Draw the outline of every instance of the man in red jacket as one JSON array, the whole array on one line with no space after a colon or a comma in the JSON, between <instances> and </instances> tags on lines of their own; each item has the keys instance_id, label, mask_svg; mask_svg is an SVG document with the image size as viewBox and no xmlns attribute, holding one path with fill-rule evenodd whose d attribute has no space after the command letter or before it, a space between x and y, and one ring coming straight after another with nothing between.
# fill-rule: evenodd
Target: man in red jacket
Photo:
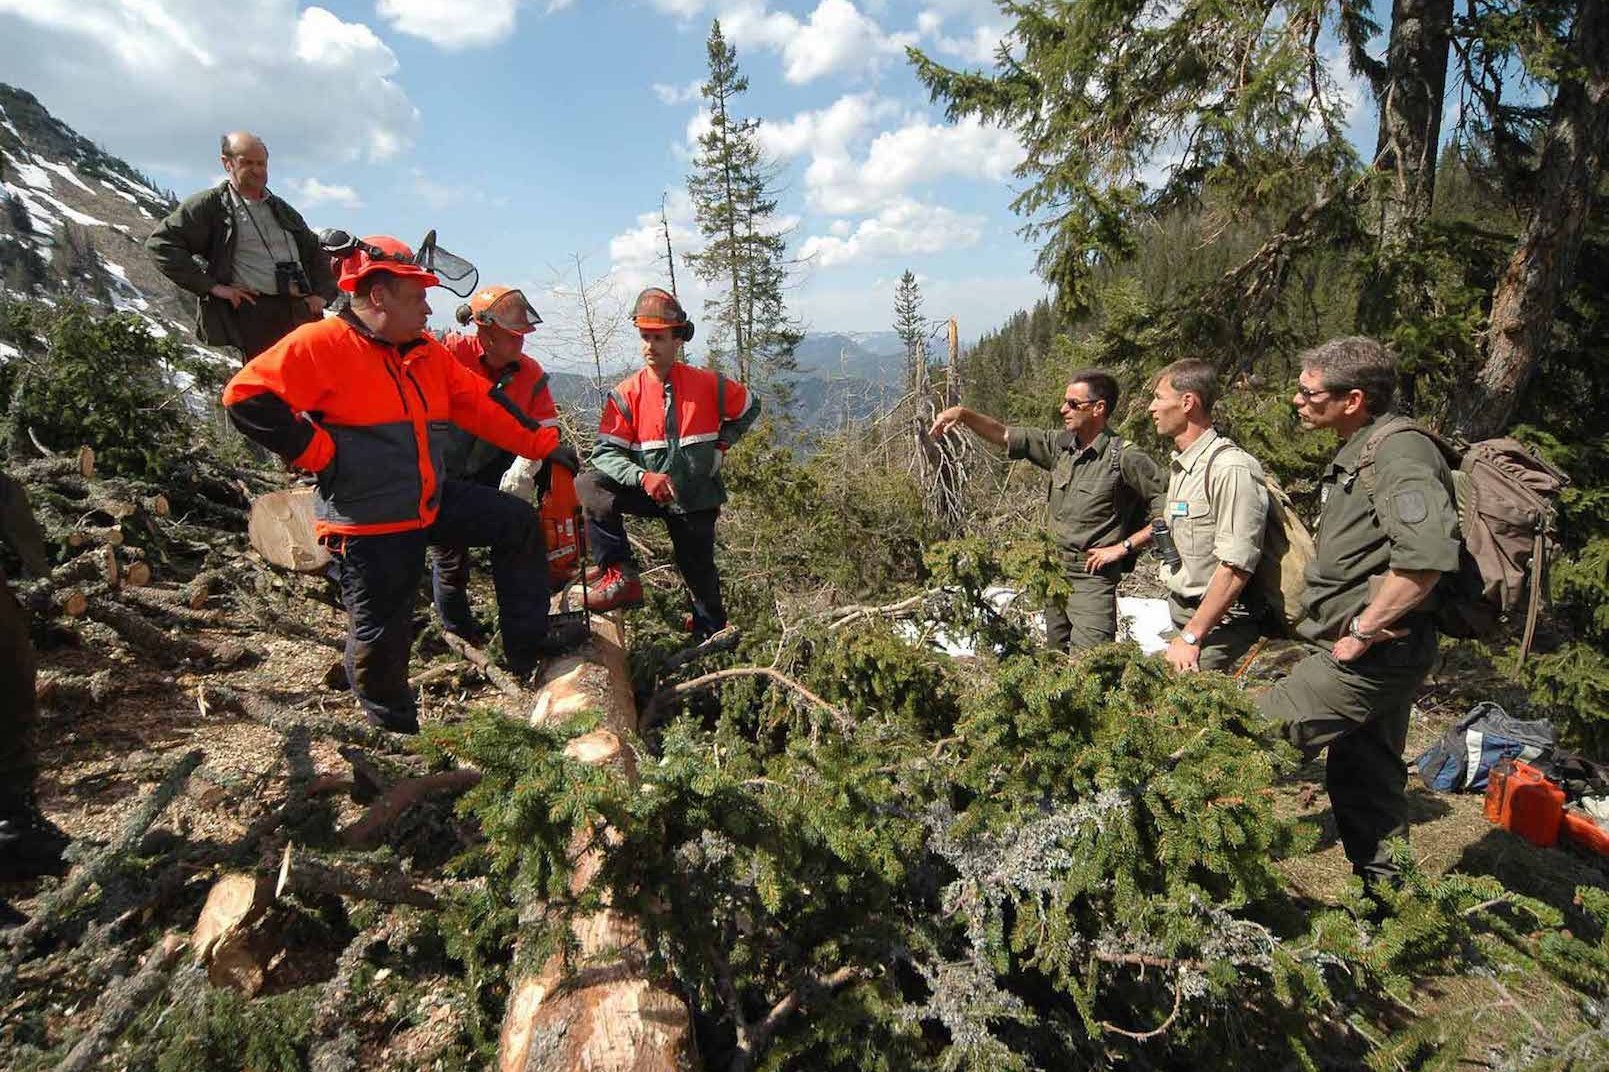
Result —
<instances>
[{"instance_id":1,"label":"man in red jacket","mask_svg":"<svg viewBox=\"0 0 1609 1072\"><path fill-rule=\"evenodd\" d=\"M488 395L486 382L466 369L424 329L430 312L424 291L439 282L403 243L386 235L364 239L343 263L338 286L353 297L343 314L300 327L242 368L226 386L222 399L231 419L245 435L317 477L315 512L317 533L331 552L351 623L346 652L348 678L370 721L386 728L414 733L419 725L407 676L413 606L431 541L490 546L505 656L511 671L528 674L545 652L571 639L547 636L548 588L540 525L531 507L492 489L445 478L444 456L454 424L524 457L545 458L559 442L556 428L528 427Z\"/></svg>"},{"instance_id":2,"label":"man in red jacket","mask_svg":"<svg viewBox=\"0 0 1609 1072\"><path fill-rule=\"evenodd\" d=\"M588 540L601 571L586 600L589 610L604 611L641 604L642 588L624 526L624 515L655 517L664 520L672 541L674 557L691 596L691 629L697 639L709 637L727 625L715 555L715 527L726 493L719 472L727 450L753 423L761 412L757 395L713 370L693 367L680 360L685 343L693 337L694 326L675 297L661 288L648 288L638 296L631 316L640 338L644 368L615 386L605 400L591 466L576 482L577 495L587 511Z\"/></svg>"},{"instance_id":3,"label":"man in red jacket","mask_svg":"<svg viewBox=\"0 0 1609 1072\"><path fill-rule=\"evenodd\" d=\"M524 353L524 341L542 319L520 290L497 284L481 288L456 310L455 318L473 332L449 332L440 339L460 364L487 382L491 397L528 427L559 428L559 415L548 386L549 378L538 361ZM503 490L529 503L535 498L538 482L545 484L544 462L520 458L462 428L453 428L447 451L448 477ZM469 599L470 562L467 545L437 543L431 549L433 599L445 629L478 644L477 629ZM579 459L571 446L560 444L545 461L567 467L573 476L579 469Z\"/></svg>"}]
</instances>

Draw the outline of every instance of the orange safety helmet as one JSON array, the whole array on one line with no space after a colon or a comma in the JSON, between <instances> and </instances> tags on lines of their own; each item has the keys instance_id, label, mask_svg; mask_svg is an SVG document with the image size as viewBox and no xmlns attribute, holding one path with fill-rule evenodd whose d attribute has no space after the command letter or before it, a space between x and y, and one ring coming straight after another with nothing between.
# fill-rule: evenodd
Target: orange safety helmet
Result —
<instances>
[{"instance_id":1,"label":"orange safety helmet","mask_svg":"<svg viewBox=\"0 0 1609 1072\"><path fill-rule=\"evenodd\" d=\"M391 236L375 235L358 241L353 251L342 260L338 286L340 290L350 293L355 291L360 280L373 272L384 271L398 276L418 279L427 287L441 285L438 276L418 264L413 251L406 244Z\"/></svg>"},{"instance_id":2,"label":"orange safety helmet","mask_svg":"<svg viewBox=\"0 0 1609 1072\"><path fill-rule=\"evenodd\" d=\"M468 302L457 311L457 320L463 324L494 325L508 331L522 335L530 333L542 319L520 289L499 285L491 285L475 292Z\"/></svg>"},{"instance_id":3,"label":"orange safety helmet","mask_svg":"<svg viewBox=\"0 0 1609 1072\"><path fill-rule=\"evenodd\" d=\"M662 288L652 287L644 290L639 294L634 304L631 319L637 327L651 329L670 329L676 337L684 341L690 341L694 334L694 325L674 295Z\"/></svg>"}]
</instances>

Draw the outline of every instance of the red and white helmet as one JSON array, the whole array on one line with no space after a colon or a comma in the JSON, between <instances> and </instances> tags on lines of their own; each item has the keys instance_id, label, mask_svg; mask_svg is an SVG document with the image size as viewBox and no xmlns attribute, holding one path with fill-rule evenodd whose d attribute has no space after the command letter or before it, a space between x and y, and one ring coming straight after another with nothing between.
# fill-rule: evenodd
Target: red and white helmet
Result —
<instances>
[{"instance_id":1,"label":"red and white helmet","mask_svg":"<svg viewBox=\"0 0 1609 1072\"><path fill-rule=\"evenodd\" d=\"M385 235L375 235L359 240L352 252L342 260L338 286L340 290L351 293L355 291L360 280L373 272L382 271L401 277L418 279L427 287L440 285L439 277L418 264L412 249L396 238Z\"/></svg>"}]
</instances>

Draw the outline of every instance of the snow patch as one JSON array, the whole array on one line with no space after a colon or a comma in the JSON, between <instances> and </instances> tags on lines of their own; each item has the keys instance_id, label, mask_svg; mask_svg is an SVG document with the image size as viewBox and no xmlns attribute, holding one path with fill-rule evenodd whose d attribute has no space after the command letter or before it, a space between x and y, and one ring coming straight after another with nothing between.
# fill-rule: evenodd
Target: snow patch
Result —
<instances>
[{"instance_id":1,"label":"snow patch","mask_svg":"<svg viewBox=\"0 0 1609 1072\"><path fill-rule=\"evenodd\" d=\"M38 165L61 176L69 182L77 186L86 193L94 194L94 192L69 166L55 162L49 161L35 156L34 159Z\"/></svg>"},{"instance_id":2,"label":"snow patch","mask_svg":"<svg viewBox=\"0 0 1609 1072\"><path fill-rule=\"evenodd\" d=\"M1118 640L1132 640L1147 654L1155 654L1166 649L1168 641L1165 636L1174 630L1166 599L1119 596L1117 600ZM926 639L928 644L952 657L970 657L975 655L975 637L953 637L942 630L933 629ZM984 597L996 611L1004 613L1021 594L1005 586L992 586L984 591ZM919 641L933 624L904 621L896 624L896 632L913 643ZM1044 624L1042 611L1029 616L1038 635L1043 636Z\"/></svg>"},{"instance_id":3,"label":"snow patch","mask_svg":"<svg viewBox=\"0 0 1609 1072\"><path fill-rule=\"evenodd\" d=\"M19 178L25 186L51 193L54 188L48 172L36 164L18 158L7 152L0 152L9 165L8 170Z\"/></svg>"},{"instance_id":4,"label":"snow patch","mask_svg":"<svg viewBox=\"0 0 1609 1072\"><path fill-rule=\"evenodd\" d=\"M0 365L9 362L12 358L20 356L20 352L16 347L4 342L0 342Z\"/></svg>"},{"instance_id":5,"label":"snow patch","mask_svg":"<svg viewBox=\"0 0 1609 1072\"><path fill-rule=\"evenodd\" d=\"M135 193L159 202L164 200L160 193L115 171L109 171L110 177Z\"/></svg>"},{"instance_id":6,"label":"snow patch","mask_svg":"<svg viewBox=\"0 0 1609 1072\"><path fill-rule=\"evenodd\" d=\"M138 205L138 200L135 195L125 190L120 189L104 179L99 180L101 185L114 194L126 200L132 204Z\"/></svg>"}]
</instances>

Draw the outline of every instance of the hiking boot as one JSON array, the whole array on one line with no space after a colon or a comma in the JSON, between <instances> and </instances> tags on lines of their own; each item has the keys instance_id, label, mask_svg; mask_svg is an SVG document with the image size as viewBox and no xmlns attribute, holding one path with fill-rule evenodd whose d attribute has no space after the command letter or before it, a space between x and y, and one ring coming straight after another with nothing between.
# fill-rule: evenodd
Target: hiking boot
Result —
<instances>
[{"instance_id":1,"label":"hiking boot","mask_svg":"<svg viewBox=\"0 0 1609 1072\"><path fill-rule=\"evenodd\" d=\"M611 564L605 568L596 585L588 590L586 600L586 609L599 613L623 608L640 607L643 603L643 592L641 583L634 568L620 564Z\"/></svg>"},{"instance_id":2,"label":"hiking boot","mask_svg":"<svg viewBox=\"0 0 1609 1072\"><path fill-rule=\"evenodd\" d=\"M366 712L366 717L370 724L381 729L405 735L417 735L420 729L416 714L396 715L382 715L371 712Z\"/></svg>"},{"instance_id":3,"label":"hiking boot","mask_svg":"<svg viewBox=\"0 0 1609 1072\"><path fill-rule=\"evenodd\" d=\"M37 805L30 797L0 819L0 880L15 881L31 879L46 875L62 875L69 867L61 856L71 839L39 811Z\"/></svg>"}]
</instances>

